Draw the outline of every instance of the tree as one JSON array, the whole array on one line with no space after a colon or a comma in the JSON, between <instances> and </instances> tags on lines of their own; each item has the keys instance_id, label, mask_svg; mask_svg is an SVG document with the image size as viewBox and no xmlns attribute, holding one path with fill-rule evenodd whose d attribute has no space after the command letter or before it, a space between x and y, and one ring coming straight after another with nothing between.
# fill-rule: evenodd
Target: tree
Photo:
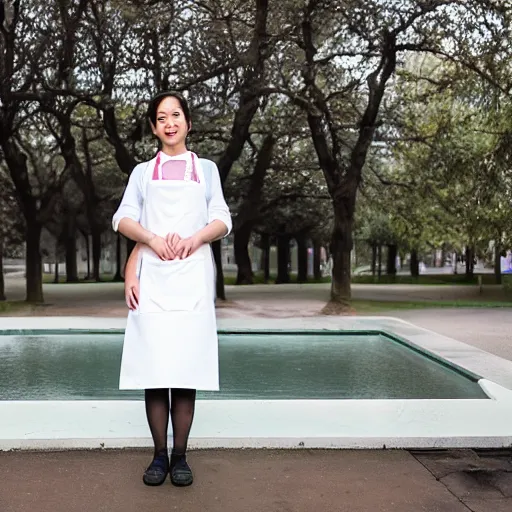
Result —
<instances>
[{"instance_id":1,"label":"tree","mask_svg":"<svg viewBox=\"0 0 512 512\"><path fill-rule=\"evenodd\" d=\"M508 227L506 219L510 195L510 184L506 177L506 165L500 165L494 158L503 133L496 123L496 113L482 109L477 98L485 92L478 88L471 76L465 76L462 84L460 76L449 78L449 73L456 71L451 63L424 56L414 62L397 86L400 90L400 97L406 100L397 109L399 121L396 128L398 136L391 144L393 164L386 174L386 179L407 183L408 194L404 195L402 190L391 190L389 195L394 205L396 224L406 238L414 236L417 247L429 243L435 247L447 242L461 252L466 251L467 271L469 278L473 272L472 261L476 250L483 251L492 240L501 240ZM471 97L466 93L469 88L472 92Z\"/></svg>"},{"instance_id":2,"label":"tree","mask_svg":"<svg viewBox=\"0 0 512 512\"><path fill-rule=\"evenodd\" d=\"M492 28L499 32L501 20L499 7L471 2L462 5L458 2L445 0L417 2L406 1L392 2L353 0L342 5L316 0L310 0L303 4L295 33L295 46L289 54L289 59L300 59L300 73L282 82L281 87L269 88L269 92L285 94L305 112L319 161L332 199L335 221L332 242L334 261L331 301L339 305L329 310L342 311L350 298L350 254L353 244L352 236L357 193L368 152L380 122L379 114L403 51L420 51L424 48L445 48L449 45L451 34L465 30L474 33L481 28L474 24L481 14L492 8L498 22L494 21ZM483 45L474 44L477 49Z\"/></svg>"},{"instance_id":3,"label":"tree","mask_svg":"<svg viewBox=\"0 0 512 512\"><path fill-rule=\"evenodd\" d=\"M8 171L4 167L4 165L0 165L0 215L2 219L0 226L0 301L6 301L4 279L3 260L4 256L16 251L23 243L23 236L24 228L23 219L16 200L16 192L8 175Z\"/></svg>"}]
</instances>

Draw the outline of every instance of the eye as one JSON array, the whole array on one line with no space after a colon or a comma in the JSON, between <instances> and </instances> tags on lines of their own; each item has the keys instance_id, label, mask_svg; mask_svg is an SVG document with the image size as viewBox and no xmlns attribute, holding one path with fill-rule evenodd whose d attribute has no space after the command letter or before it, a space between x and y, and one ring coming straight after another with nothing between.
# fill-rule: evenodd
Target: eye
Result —
<instances>
[{"instance_id":1,"label":"eye","mask_svg":"<svg viewBox=\"0 0 512 512\"><path fill-rule=\"evenodd\" d=\"M179 112L175 112L174 115L175 117L179 117L180 115L180 113Z\"/></svg>"},{"instance_id":2,"label":"eye","mask_svg":"<svg viewBox=\"0 0 512 512\"><path fill-rule=\"evenodd\" d=\"M161 122L165 121L165 117L160 117L159 116L158 121Z\"/></svg>"}]
</instances>

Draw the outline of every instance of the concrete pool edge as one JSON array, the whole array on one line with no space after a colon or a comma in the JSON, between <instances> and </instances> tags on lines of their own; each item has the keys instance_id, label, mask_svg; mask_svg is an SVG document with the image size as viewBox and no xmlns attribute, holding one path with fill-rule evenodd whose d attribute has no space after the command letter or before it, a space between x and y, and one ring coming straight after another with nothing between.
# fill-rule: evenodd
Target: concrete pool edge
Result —
<instances>
[{"instance_id":1,"label":"concrete pool edge","mask_svg":"<svg viewBox=\"0 0 512 512\"><path fill-rule=\"evenodd\" d=\"M256 330L368 330L389 332L434 355L483 378L478 382L490 400L361 400L217 401L200 400L191 438L191 448L382 448L502 448L512 446L512 362L398 319L387 317L312 317L281 319L218 319L219 330L251 331ZM120 401L112 402L0 402L0 450L27 449L59 449L145 447L151 445L143 409L143 402ZM0 330L117 330L124 329L127 320L116 318L77 317L9 318L1 317Z\"/></svg>"},{"instance_id":2,"label":"concrete pool edge","mask_svg":"<svg viewBox=\"0 0 512 512\"><path fill-rule=\"evenodd\" d=\"M195 422L191 433L190 447L198 449L207 448L382 448L502 448L512 446L512 392L486 380L483 384L496 399L486 400L471 399L463 400L204 400L197 402ZM141 448L151 446L143 401L103 401L21 402L0 402L0 450L41 449Z\"/></svg>"}]
</instances>

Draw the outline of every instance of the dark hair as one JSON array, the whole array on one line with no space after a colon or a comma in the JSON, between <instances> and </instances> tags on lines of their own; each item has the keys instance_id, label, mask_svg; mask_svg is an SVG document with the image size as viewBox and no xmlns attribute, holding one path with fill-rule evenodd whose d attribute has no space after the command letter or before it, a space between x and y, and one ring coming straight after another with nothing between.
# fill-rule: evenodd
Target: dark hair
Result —
<instances>
[{"instance_id":1,"label":"dark hair","mask_svg":"<svg viewBox=\"0 0 512 512\"><path fill-rule=\"evenodd\" d=\"M149 103L148 108L147 114L153 126L156 126L157 118L157 114L158 108L160 104L165 98L169 97L173 97L177 99L185 116L188 125L190 126L191 122L191 118L190 109L187 101L181 93L170 91L165 91L158 94L151 99Z\"/></svg>"}]
</instances>

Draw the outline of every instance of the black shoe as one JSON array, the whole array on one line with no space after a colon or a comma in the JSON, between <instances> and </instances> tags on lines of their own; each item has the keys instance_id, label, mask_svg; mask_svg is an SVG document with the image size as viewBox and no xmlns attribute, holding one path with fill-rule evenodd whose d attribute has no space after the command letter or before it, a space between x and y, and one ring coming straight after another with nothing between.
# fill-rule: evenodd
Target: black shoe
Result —
<instances>
[{"instance_id":1,"label":"black shoe","mask_svg":"<svg viewBox=\"0 0 512 512\"><path fill-rule=\"evenodd\" d=\"M169 471L169 460L167 455L160 455L155 457L149 466L146 470L143 476L143 481L145 485L151 486L155 486L162 485L166 478Z\"/></svg>"},{"instance_id":2,"label":"black shoe","mask_svg":"<svg viewBox=\"0 0 512 512\"><path fill-rule=\"evenodd\" d=\"M193 476L192 471L187 462L185 454L181 455L176 455L172 454L171 457L170 478L173 485L178 486L190 486L193 482Z\"/></svg>"}]
</instances>

